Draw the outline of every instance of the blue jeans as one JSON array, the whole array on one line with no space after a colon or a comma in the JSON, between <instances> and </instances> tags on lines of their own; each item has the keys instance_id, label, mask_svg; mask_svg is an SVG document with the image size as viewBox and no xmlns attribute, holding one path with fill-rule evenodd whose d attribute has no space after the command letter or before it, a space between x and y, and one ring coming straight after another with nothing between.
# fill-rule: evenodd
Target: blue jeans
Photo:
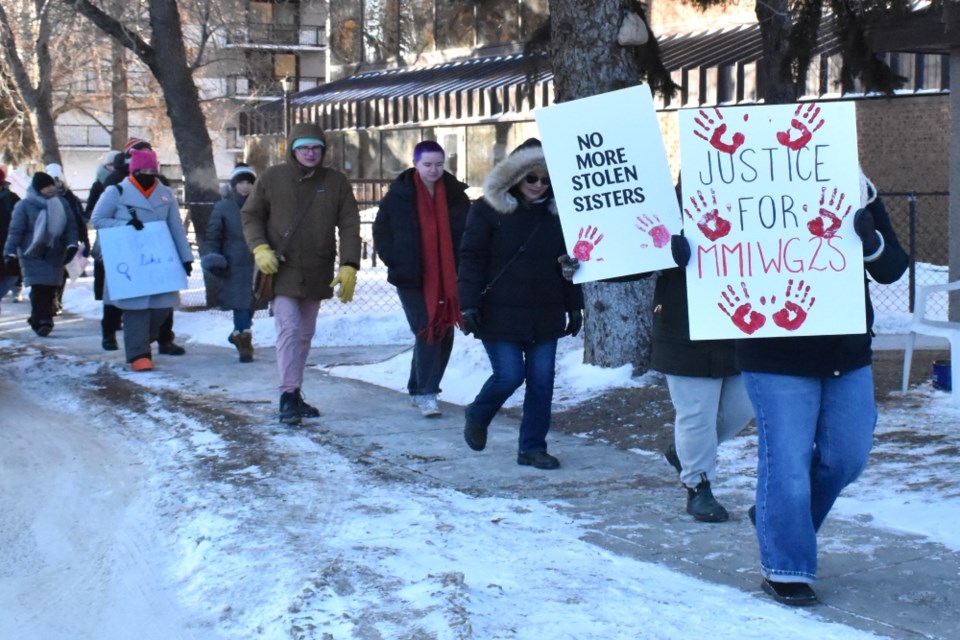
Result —
<instances>
[{"instance_id":1,"label":"blue jeans","mask_svg":"<svg viewBox=\"0 0 960 640\"><path fill-rule=\"evenodd\" d=\"M233 309L233 320L234 330L241 332L251 329L253 317L254 313L252 309Z\"/></svg>"},{"instance_id":2,"label":"blue jeans","mask_svg":"<svg viewBox=\"0 0 960 640\"><path fill-rule=\"evenodd\" d=\"M762 575L774 581L812 583L817 575L817 532L842 490L857 478L866 466L877 418L874 401L872 367L866 366L837 377L801 377L744 371L742 375L755 410L759 437L756 506L756 529L760 550Z\"/></svg>"},{"instance_id":3,"label":"blue jeans","mask_svg":"<svg viewBox=\"0 0 960 640\"><path fill-rule=\"evenodd\" d=\"M547 451L546 436L550 428L552 399L554 382L557 341L529 343L484 340L483 344L491 363L492 373L474 400L466 409L467 420L487 426L505 402L521 384L526 383L519 437L519 452Z\"/></svg>"},{"instance_id":4,"label":"blue jeans","mask_svg":"<svg viewBox=\"0 0 960 640\"><path fill-rule=\"evenodd\" d=\"M407 388L410 395L431 395L440 393L440 384L451 355L454 341L454 332L452 328L441 338L432 342L421 334L429 322L424 295L420 289L410 288L397 288L397 292L409 325L415 337L415 342Z\"/></svg>"}]
</instances>

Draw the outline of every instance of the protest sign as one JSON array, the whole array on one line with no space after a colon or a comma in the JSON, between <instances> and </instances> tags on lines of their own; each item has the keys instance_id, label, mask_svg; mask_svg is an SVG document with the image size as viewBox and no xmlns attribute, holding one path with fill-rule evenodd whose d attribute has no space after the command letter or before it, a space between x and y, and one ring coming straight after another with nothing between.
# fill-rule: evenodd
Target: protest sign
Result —
<instances>
[{"instance_id":1,"label":"protest sign","mask_svg":"<svg viewBox=\"0 0 960 640\"><path fill-rule=\"evenodd\" d=\"M187 281L182 262L165 221L146 222L140 231L129 225L99 229L98 236L100 241L109 296L114 301L160 293L174 292L186 288Z\"/></svg>"},{"instance_id":2,"label":"protest sign","mask_svg":"<svg viewBox=\"0 0 960 640\"><path fill-rule=\"evenodd\" d=\"M538 109L535 115L548 166L568 252L581 262L573 282L583 282L650 271L675 266L671 256L670 236L679 232L682 224L672 179L650 91L646 84Z\"/></svg>"},{"instance_id":3,"label":"protest sign","mask_svg":"<svg viewBox=\"0 0 960 640\"><path fill-rule=\"evenodd\" d=\"M866 330L862 244L853 227L855 213L862 206L854 103L838 102L742 107L689 109L680 112L682 204L686 235L693 254L687 271L691 339L752 338L861 333Z\"/></svg>"}]
</instances>

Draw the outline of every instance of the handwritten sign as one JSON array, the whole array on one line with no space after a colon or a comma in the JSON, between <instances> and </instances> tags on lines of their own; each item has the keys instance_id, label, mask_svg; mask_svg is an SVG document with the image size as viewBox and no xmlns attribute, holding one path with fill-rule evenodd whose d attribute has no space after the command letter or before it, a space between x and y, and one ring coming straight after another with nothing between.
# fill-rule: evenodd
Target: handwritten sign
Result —
<instances>
[{"instance_id":1,"label":"handwritten sign","mask_svg":"<svg viewBox=\"0 0 960 640\"><path fill-rule=\"evenodd\" d=\"M645 84L539 109L535 112L568 251L581 262L573 282L583 282L650 271L675 266L670 252L670 237L681 229L682 223L668 163L650 90Z\"/></svg>"},{"instance_id":2,"label":"handwritten sign","mask_svg":"<svg viewBox=\"0 0 960 640\"><path fill-rule=\"evenodd\" d=\"M682 205L686 234L693 253L687 272L690 332L692 339L752 338L861 333L866 330L862 244L853 227L854 213L862 206L854 103L840 103L692 109L680 111Z\"/></svg>"},{"instance_id":3,"label":"handwritten sign","mask_svg":"<svg viewBox=\"0 0 960 640\"><path fill-rule=\"evenodd\" d=\"M186 288L187 280L183 265L166 223L162 221L144 223L143 229L138 231L132 226L111 227L98 230L103 257L106 279L110 300L120 300L160 293L174 292Z\"/></svg>"}]
</instances>

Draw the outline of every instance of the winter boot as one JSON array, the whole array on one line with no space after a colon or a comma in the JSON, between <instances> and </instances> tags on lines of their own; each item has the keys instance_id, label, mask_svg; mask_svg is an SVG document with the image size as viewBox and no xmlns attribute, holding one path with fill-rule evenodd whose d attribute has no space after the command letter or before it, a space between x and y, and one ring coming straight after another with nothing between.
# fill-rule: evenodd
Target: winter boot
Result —
<instances>
[{"instance_id":1,"label":"winter boot","mask_svg":"<svg viewBox=\"0 0 960 640\"><path fill-rule=\"evenodd\" d=\"M703 474L702 479L695 489L687 488L688 496L686 509L688 514L692 515L697 521L714 523L728 521L729 515L725 508L713 497L709 482Z\"/></svg>"},{"instance_id":2,"label":"winter boot","mask_svg":"<svg viewBox=\"0 0 960 640\"><path fill-rule=\"evenodd\" d=\"M488 427L483 425L467 416L465 420L464 433L464 438L469 447L475 451L482 451L486 447L487 439Z\"/></svg>"},{"instance_id":3,"label":"winter boot","mask_svg":"<svg viewBox=\"0 0 960 640\"><path fill-rule=\"evenodd\" d=\"M281 423L289 425L298 425L301 423L300 402L299 390L292 392L285 392L281 394L279 406L279 418Z\"/></svg>"},{"instance_id":4,"label":"winter boot","mask_svg":"<svg viewBox=\"0 0 960 640\"><path fill-rule=\"evenodd\" d=\"M307 403L306 402L300 389L296 389L294 393L295 393L297 400L299 413L301 417L308 418L315 418L320 416L320 411L315 407Z\"/></svg>"},{"instance_id":5,"label":"winter boot","mask_svg":"<svg viewBox=\"0 0 960 640\"><path fill-rule=\"evenodd\" d=\"M186 349L177 344L171 339L170 341L160 342L157 344L159 345L158 350L160 354L176 356L183 355L186 353Z\"/></svg>"},{"instance_id":6,"label":"winter boot","mask_svg":"<svg viewBox=\"0 0 960 640\"><path fill-rule=\"evenodd\" d=\"M253 362L253 358L254 352L252 342L252 333L248 330L245 331L233 331L227 340L237 348L239 355L239 362L244 363Z\"/></svg>"},{"instance_id":7,"label":"winter boot","mask_svg":"<svg viewBox=\"0 0 960 640\"><path fill-rule=\"evenodd\" d=\"M115 351L119 349L119 347L115 332L103 330L102 348L107 351Z\"/></svg>"}]
</instances>

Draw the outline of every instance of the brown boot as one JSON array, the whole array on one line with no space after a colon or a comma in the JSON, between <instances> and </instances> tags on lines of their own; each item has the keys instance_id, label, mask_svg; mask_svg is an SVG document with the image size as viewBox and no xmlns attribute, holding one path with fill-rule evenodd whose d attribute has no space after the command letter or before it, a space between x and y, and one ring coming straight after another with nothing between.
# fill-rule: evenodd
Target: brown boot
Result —
<instances>
[{"instance_id":1,"label":"brown boot","mask_svg":"<svg viewBox=\"0 0 960 640\"><path fill-rule=\"evenodd\" d=\"M240 332L236 331L232 332L228 339L237 348L239 355L239 361L243 363L253 362L254 358L254 351L252 343L252 333L248 330Z\"/></svg>"}]
</instances>

